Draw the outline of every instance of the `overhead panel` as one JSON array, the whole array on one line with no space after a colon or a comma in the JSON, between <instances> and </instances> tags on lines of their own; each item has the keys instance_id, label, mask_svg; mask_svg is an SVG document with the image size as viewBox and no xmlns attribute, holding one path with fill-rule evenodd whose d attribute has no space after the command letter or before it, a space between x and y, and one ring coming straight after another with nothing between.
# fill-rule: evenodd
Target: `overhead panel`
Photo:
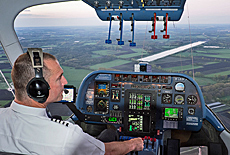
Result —
<instances>
[{"instance_id":1,"label":"overhead panel","mask_svg":"<svg viewBox=\"0 0 230 155\"><path fill-rule=\"evenodd\" d=\"M156 12L157 20L162 20L164 19L160 17L166 17L166 13L168 13L169 21L176 21L180 20L181 16L182 15L185 3L186 0L82 0L86 3L95 9L99 18L104 21L109 21L110 17L110 15L115 16L120 16L120 14L122 14L123 20L130 21L132 21L132 15L134 15L135 20L138 21L152 21L154 16L154 12L155 14Z\"/></svg>"}]
</instances>

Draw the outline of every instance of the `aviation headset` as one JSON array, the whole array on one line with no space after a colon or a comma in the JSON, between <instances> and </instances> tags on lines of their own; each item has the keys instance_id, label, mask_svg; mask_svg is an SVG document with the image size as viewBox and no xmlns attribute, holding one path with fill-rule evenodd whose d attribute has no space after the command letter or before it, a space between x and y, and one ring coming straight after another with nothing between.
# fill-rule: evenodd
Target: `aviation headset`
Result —
<instances>
[{"instance_id":1,"label":"aviation headset","mask_svg":"<svg viewBox=\"0 0 230 155\"><path fill-rule=\"evenodd\" d=\"M33 67L35 71L35 77L29 81L26 88L28 96L34 100L40 103L44 103L47 99L49 95L49 91L50 87L47 81L44 79L42 70L43 66L43 53L41 48L28 48L27 53L30 57L32 64Z\"/></svg>"}]
</instances>

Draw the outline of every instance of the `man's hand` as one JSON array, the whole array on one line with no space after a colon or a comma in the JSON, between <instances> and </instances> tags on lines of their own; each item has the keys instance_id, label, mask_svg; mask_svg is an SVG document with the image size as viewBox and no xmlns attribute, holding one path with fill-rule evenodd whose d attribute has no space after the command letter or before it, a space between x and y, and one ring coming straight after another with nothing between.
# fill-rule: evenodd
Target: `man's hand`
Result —
<instances>
[{"instance_id":1,"label":"man's hand","mask_svg":"<svg viewBox=\"0 0 230 155\"><path fill-rule=\"evenodd\" d=\"M142 139L140 138L135 138L133 139L121 142L113 142L105 143L105 155L124 155L132 151L142 151L144 147L144 144Z\"/></svg>"},{"instance_id":2,"label":"man's hand","mask_svg":"<svg viewBox=\"0 0 230 155\"><path fill-rule=\"evenodd\" d=\"M134 147L132 151L142 151L144 147L144 144L142 139L140 138L135 138L128 141L134 146L132 147Z\"/></svg>"}]
</instances>

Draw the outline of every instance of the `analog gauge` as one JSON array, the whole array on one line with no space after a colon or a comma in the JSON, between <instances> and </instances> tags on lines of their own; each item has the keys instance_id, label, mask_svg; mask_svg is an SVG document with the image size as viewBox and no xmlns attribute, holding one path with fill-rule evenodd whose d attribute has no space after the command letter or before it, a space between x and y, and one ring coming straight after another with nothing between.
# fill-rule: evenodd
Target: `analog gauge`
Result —
<instances>
[{"instance_id":1,"label":"analog gauge","mask_svg":"<svg viewBox=\"0 0 230 155\"><path fill-rule=\"evenodd\" d=\"M120 74L115 74L114 80L117 81L121 81L122 75Z\"/></svg>"},{"instance_id":2,"label":"analog gauge","mask_svg":"<svg viewBox=\"0 0 230 155\"><path fill-rule=\"evenodd\" d=\"M184 96L180 95L176 95L175 98L175 104L184 104Z\"/></svg>"},{"instance_id":3,"label":"analog gauge","mask_svg":"<svg viewBox=\"0 0 230 155\"><path fill-rule=\"evenodd\" d=\"M113 110L119 110L119 105L115 104L113 106Z\"/></svg>"},{"instance_id":4,"label":"analog gauge","mask_svg":"<svg viewBox=\"0 0 230 155\"><path fill-rule=\"evenodd\" d=\"M92 112L92 106L87 106L87 112Z\"/></svg>"},{"instance_id":5,"label":"analog gauge","mask_svg":"<svg viewBox=\"0 0 230 155\"><path fill-rule=\"evenodd\" d=\"M97 108L100 110L104 110L106 107L106 102L104 100L100 100L97 104Z\"/></svg>"},{"instance_id":6,"label":"analog gauge","mask_svg":"<svg viewBox=\"0 0 230 155\"><path fill-rule=\"evenodd\" d=\"M152 76L152 82L157 83L159 83L159 76Z\"/></svg>"},{"instance_id":7,"label":"analog gauge","mask_svg":"<svg viewBox=\"0 0 230 155\"><path fill-rule=\"evenodd\" d=\"M163 94L162 97L162 104L171 104L172 102L172 94Z\"/></svg>"},{"instance_id":8,"label":"analog gauge","mask_svg":"<svg viewBox=\"0 0 230 155\"><path fill-rule=\"evenodd\" d=\"M191 105L195 105L197 102L197 97L194 95L189 95L187 98L187 104Z\"/></svg>"},{"instance_id":9,"label":"analog gauge","mask_svg":"<svg viewBox=\"0 0 230 155\"><path fill-rule=\"evenodd\" d=\"M183 83L177 83L175 86L175 90L178 91L184 91L185 89L185 87Z\"/></svg>"},{"instance_id":10,"label":"analog gauge","mask_svg":"<svg viewBox=\"0 0 230 155\"><path fill-rule=\"evenodd\" d=\"M143 82L151 82L151 76L145 75L144 74Z\"/></svg>"},{"instance_id":11,"label":"analog gauge","mask_svg":"<svg viewBox=\"0 0 230 155\"><path fill-rule=\"evenodd\" d=\"M168 76L161 76L161 83L168 83Z\"/></svg>"},{"instance_id":12,"label":"analog gauge","mask_svg":"<svg viewBox=\"0 0 230 155\"><path fill-rule=\"evenodd\" d=\"M123 77L123 81L130 81L130 75L124 74Z\"/></svg>"},{"instance_id":13,"label":"analog gauge","mask_svg":"<svg viewBox=\"0 0 230 155\"><path fill-rule=\"evenodd\" d=\"M134 82L138 82L138 75L131 75L131 81Z\"/></svg>"},{"instance_id":14,"label":"analog gauge","mask_svg":"<svg viewBox=\"0 0 230 155\"><path fill-rule=\"evenodd\" d=\"M107 113L108 111L108 100L95 100L95 105L96 103L95 107L96 105L95 112L103 113Z\"/></svg>"},{"instance_id":15,"label":"analog gauge","mask_svg":"<svg viewBox=\"0 0 230 155\"><path fill-rule=\"evenodd\" d=\"M195 109L191 107L188 109L188 114L190 115L194 115L195 113Z\"/></svg>"}]
</instances>

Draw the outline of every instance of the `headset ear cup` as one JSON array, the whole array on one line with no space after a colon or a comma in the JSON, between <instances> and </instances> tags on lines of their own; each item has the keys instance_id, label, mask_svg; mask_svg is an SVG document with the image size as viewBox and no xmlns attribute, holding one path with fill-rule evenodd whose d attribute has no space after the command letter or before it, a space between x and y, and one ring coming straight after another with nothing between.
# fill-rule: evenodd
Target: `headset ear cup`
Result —
<instances>
[{"instance_id":1,"label":"headset ear cup","mask_svg":"<svg viewBox=\"0 0 230 155\"><path fill-rule=\"evenodd\" d=\"M47 99L49 95L49 89L50 89L49 85L45 80L44 78L33 78L27 85L27 92L28 96L35 100L36 101L40 103L44 103Z\"/></svg>"}]
</instances>

